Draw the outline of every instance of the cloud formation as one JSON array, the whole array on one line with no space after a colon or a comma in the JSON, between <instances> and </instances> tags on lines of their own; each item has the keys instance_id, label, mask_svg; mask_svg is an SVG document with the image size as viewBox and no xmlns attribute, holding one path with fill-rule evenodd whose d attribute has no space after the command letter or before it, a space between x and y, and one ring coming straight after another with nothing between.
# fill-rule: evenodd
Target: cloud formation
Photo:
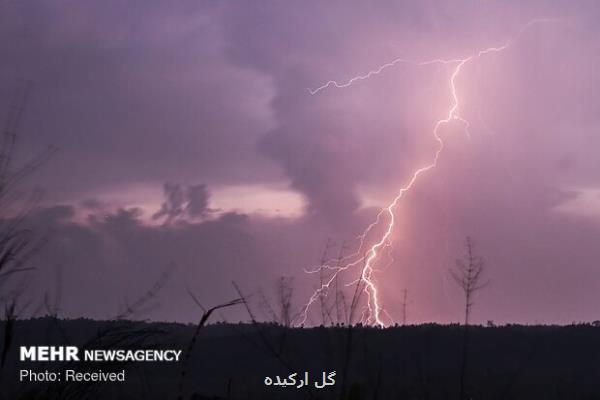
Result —
<instances>
[{"instance_id":1,"label":"cloud formation","mask_svg":"<svg viewBox=\"0 0 600 400\"><path fill-rule=\"evenodd\" d=\"M165 200L158 211L152 215L152 220L157 220L164 219L167 224L178 218L183 217L197 218L205 216L209 210L208 203L209 195L205 184L194 185L183 188L181 184L166 182L163 186Z\"/></svg>"},{"instance_id":2,"label":"cloud formation","mask_svg":"<svg viewBox=\"0 0 600 400\"><path fill-rule=\"evenodd\" d=\"M165 307L157 316L184 319L194 310L181 308L184 282L204 291L208 302L228 298L230 279L246 282L248 287L269 286L279 275L296 275L299 302L315 284L301 269L318 261L328 237L350 246L380 206L385 205L416 167L430 162L436 143L431 134L435 121L445 116L451 100L448 89L449 69L438 65L419 67L403 63L348 88L327 90L313 96L307 91L331 79L344 81L400 56L413 61L467 56L480 49L504 43L533 18L548 17L556 21L532 26L505 52L486 56L465 67L457 80L461 114L471 122L468 137L459 124L446 126L441 133L447 145L435 172L424 176L398 209L398 229L394 232L393 263L375 275L382 285L384 303L392 315L399 313L398 294L405 287L412 293L415 320L452 321L460 315L460 299L446 272L461 253L465 235L472 235L487 263L492 286L482 294L475 317L482 319L559 322L594 318L600 282L596 268L600 202L594 194L600 189L600 123L598 7L592 2L451 2L322 3L207 3L185 2L144 5L113 3L4 2L0 7L1 88L9 87L17 76L33 80L34 89L23 126L22 156L37 152L42 141L62 149L30 183L45 188L45 201L31 225L55 232L41 260L68 268L73 290L70 299L83 298L97 281L95 296L110 293L117 297L143 288L171 261L178 265ZM256 189L255 203L276 192L260 189L277 187L285 204L265 204L269 212L259 215L256 203L240 212L234 205L238 187ZM108 313L93 300L74 303L71 314ZM147 195L138 188L162 187L165 197ZM9 101L4 90L0 94L1 108ZM287 207L295 212L276 213Z\"/></svg>"}]
</instances>

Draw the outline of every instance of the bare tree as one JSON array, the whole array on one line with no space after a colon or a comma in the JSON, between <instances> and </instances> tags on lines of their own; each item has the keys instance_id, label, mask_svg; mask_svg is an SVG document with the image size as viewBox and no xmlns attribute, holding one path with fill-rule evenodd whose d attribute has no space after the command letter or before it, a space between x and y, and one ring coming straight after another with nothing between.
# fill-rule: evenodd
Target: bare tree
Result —
<instances>
[{"instance_id":1,"label":"bare tree","mask_svg":"<svg viewBox=\"0 0 600 400\"><path fill-rule=\"evenodd\" d=\"M294 318L292 307L293 287L293 278L289 277L280 277L278 281L277 288L277 300L279 308L279 320L280 324L286 327L290 327Z\"/></svg>"},{"instance_id":2,"label":"bare tree","mask_svg":"<svg viewBox=\"0 0 600 400\"><path fill-rule=\"evenodd\" d=\"M28 281L23 275L21 281L17 280L18 274L33 269L27 265L29 260L44 242L42 241L33 241L33 235L31 231L23 227L23 222L29 211L37 201L34 195L30 200L20 198L19 193L14 190L16 185L39 167L55 149L50 149L20 167L14 168L13 158L17 142L19 129L25 104L29 90L29 81L19 81L0 134L0 302L3 306L4 312L0 319L4 321L4 340L1 347L0 356L0 373L2 372L13 335L14 324L18 316L24 309L18 310L16 304Z\"/></svg>"},{"instance_id":3,"label":"bare tree","mask_svg":"<svg viewBox=\"0 0 600 400\"><path fill-rule=\"evenodd\" d=\"M268 297L262 289L258 290L259 298L259 305L266 314L269 321L271 321L285 327L291 327L293 321L296 316L293 305L293 293L294 289L293 284L293 278L282 276L277 279L275 287L275 293L274 300L270 301Z\"/></svg>"},{"instance_id":4,"label":"bare tree","mask_svg":"<svg viewBox=\"0 0 600 400\"><path fill-rule=\"evenodd\" d=\"M184 399L183 393L185 380L188 373L189 365L192 353L200 332L207 322L211 315L216 311L222 309L242 304L246 301L242 297L215 306L207 309L201 304L191 291L188 290L188 294L192 297L193 301L202 309L202 315L198 323L185 353L185 357L183 361L181 373L178 385L178 390L179 394L177 398L180 399Z\"/></svg>"},{"instance_id":5,"label":"bare tree","mask_svg":"<svg viewBox=\"0 0 600 400\"><path fill-rule=\"evenodd\" d=\"M452 277L462 290L465 297L465 308L464 325L468 326L470 321L470 317L472 306L474 305L473 300L475 293L489 284L489 281L482 281L482 276L484 269L484 262L483 258L474 254L474 245L471 237L466 237L466 253L463 259L456 259L455 268L450 270Z\"/></svg>"},{"instance_id":6,"label":"bare tree","mask_svg":"<svg viewBox=\"0 0 600 400\"><path fill-rule=\"evenodd\" d=\"M470 316L475 293L487 285L490 281L482 281L484 269L484 261L482 257L475 255L473 242L471 238L467 236L466 241L466 253L463 259L457 259L454 269L450 270L452 277L462 290L465 297L465 311L463 331L463 338L461 359L459 395L460 400L465 400L469 397L466 392L466 375L468 359L469 331Z\"/></svg>"},{"instance_id":7,"label":"bare tree","mask_svg":"<svg viewBox=\"0 0 600 400\"><path fill-rule=\"evenodd\" d=\"M331 238L328 238L322 255L320 263L319 276L319 287L322 288L324 287L324 267L327 262L327 257L332 244ZM327 291L321 291L319 297L321 316L322 325L325 327L327 319Z\"/></svg>"},{"instance_id":8,"label":"bare tree","mask_svg":"<svg viewBox=\"0 0 600 400\"><path fill-rule=\"evenodd\" d=\"M348 306L346 300L345 294L343 289L345 285L340 285L339 280L339 274L336 274L334 280L335 298L334 303L336 322L335 320L336 325L344 324L348 318ZM339 251L336 263L336 268L340 269L342 267L344 259L344 254L348 248L345 241L341 244Z\"/></svg>"}]
</instances>

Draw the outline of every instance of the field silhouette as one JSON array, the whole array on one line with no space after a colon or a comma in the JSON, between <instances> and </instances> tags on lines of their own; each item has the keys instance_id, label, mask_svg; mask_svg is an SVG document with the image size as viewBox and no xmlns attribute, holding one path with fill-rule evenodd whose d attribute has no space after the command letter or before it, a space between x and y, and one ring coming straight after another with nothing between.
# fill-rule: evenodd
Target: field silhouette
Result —
<instances>
[{"instance_id":1,"label":"field silhouette","mask_svg":"<svg viewBox=\"0 0 600 400\"><path fill-rule=\"evenodd\" d=\"M430 324L382 329L361 326L347 327L286 328L275 324L215 324L206 326L198 332L195 344L189 356L184 390L178 393L183 363L41 363L22 363L18 361L18 345L77 345L82 348L164 348L185 350L195 335L196 326L171 323L152 323L125 321L61 320L50 317L15 321L13 347L8 353L0 391L5 399L64 399L68 398L167 399L459 399L463 326ZM600 399L600 327L597 323L565 326L470 326L469 360L465 391L471 399ZM18 383L18 371L22 368L59 371L68 368L79 370L127 371L126 383L87 384L79 383ZM337 371L336 385L322 389L302 389L264 386L265 376L287 376L294 371L302 375L305 370L315 377L325 371Z\"/></svg>"}]
</instances>

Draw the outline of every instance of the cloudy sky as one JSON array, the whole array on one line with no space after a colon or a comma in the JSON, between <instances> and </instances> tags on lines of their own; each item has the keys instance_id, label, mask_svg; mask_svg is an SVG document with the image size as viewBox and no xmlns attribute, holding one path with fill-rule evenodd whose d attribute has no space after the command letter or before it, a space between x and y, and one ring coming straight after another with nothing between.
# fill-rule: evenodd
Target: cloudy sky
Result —
<instances>
[{"instance_id":1,"label":"cloudy sky","mask_svg":"<svg viewBox=\"0 0 600 400\"><path fill-rule=\"evenodd\" d=\"M192 321L199 311L186 291L191 290L206 306L234 298L231 280L255 295L260 287L271 298L279 276L294 277L294 302L298 308L318 285L317 277L303 271L320 262L329 239L328 258L356 250L358 236L419 167L430 164L437 147L432 131L436 121L446 117L452 102L449 80L455 64L413 65L425 60L466 58L483 49L511 43L506 50L481 56L464 65L455 81L460 115L470 122L468 135L457 120L439 129L445 145L436 168L423 175L397 206L391 246L385 250L374 274L386 313L401 320L401 292L409 290L409 321L458 321L461 317L461 295L448 271L463 253L465 236L472 235L478 253L485 258L489 286L479 293L473 315L476 321L558 322L600 319L600 93L600 6L595 2L448 1L396 2L233 2L5 1L0 4L0 109L7 110L20 78L32 82L21 126L17 161L22 163L51 146L59 149L18 189L23 193L40 190L43 194L27 223L47 241L35 260L30 291L60 300L60 312L67 316L111 317L158 281L165 280L153 306L141 318ZM400 57L414 63L399 63L348 87L309 92L330 80L347 81ZM344 275L344 283L353 282L360 270ZM224 317L244 319L244 313L233 310ZM317 312L308 321L318 322Z\"/></svg>"}]
</instances>

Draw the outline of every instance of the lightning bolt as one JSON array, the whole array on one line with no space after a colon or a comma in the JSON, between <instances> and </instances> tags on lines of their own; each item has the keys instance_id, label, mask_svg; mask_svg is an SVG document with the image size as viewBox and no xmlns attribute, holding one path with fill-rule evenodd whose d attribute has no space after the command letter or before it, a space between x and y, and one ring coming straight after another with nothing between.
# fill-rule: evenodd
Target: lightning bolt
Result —
<instances>
[{"instance_id":1,"label":"lightning bolt","mask_svg":"<svg viewBox=\"0 0 600 400\"><path fill-rule=\"evenodd\" d=\"M385 327L384 314L389 323L393 320L382 307L378 287L373 275L376 263L384 249L391 246L391 239L396 220L395 210L403 197L417 182L420 176L435 168L444 149L444 142L439 133L443 126L456 122L462 124L467 135L469 135L469 122L460 115L460 103L456 85L456 81L465 65L485 55L504 51L530 27L536 23L554 21L550 19L536 19L529 22L510 40L501 46L485 48L465 58L445 59L434 59L420 62L416 62L400 58L395 59L363 75L356 76L343 83L332 80L314 89L309 89L310 95L315 95L324 90L331 87L342 89L375 76L399 64L407 64L419 67L438 64L453 66L448 81L450 96L450 107L444 118L439 119L435 124L432 131L437 147L430 163L415 170L406 184L401 187L392 201L377 214L375 221L368 226L359 237L358 250L341 260L346 264L338 265L333 265L329 262L304 272L315 273L326 270L331 272L330 276L313 293L302 309L295 323L302 325L307 321L309 308L322 296L326 296L332 284L341 273L362 264L358 278L347 285L361 284L364 292L367 296L366 307L360 321L370 325ZM385 215L388 223L378 239L364 252L367 238L374 228L380 225Z\"/></svg>"}]
</instances>

